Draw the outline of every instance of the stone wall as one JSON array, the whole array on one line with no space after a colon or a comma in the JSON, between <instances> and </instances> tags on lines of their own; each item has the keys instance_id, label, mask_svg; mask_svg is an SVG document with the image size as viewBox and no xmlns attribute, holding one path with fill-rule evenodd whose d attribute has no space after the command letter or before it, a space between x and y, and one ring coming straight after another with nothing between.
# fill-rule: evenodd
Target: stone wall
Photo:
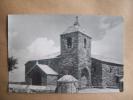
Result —
<instances>
[{"instance_id":1,"label":"stone wall","mask_svg":"<svg viewBox=\"0 0 133 100\"><path fill-rule=\"evenodd\" d=\"M115 76L119 75L123 75L122 73L123 69L122 65L108 62L106 62L93 58L92 59L92 66L91 70L92 82L93 87L100 87L107 88L105 87L114 88L118 88L118 83L116 78L118 78Z\"/></svg>"},{"instance_id":2,"label":"stone wall","mask_svg":"<svg viewBox=\"0 0 133 100\"><path fill-rule=\"evenodd\" d=\"M27 72L36 64L36 60L32 60L34 61L28 61L25 65L25 76Z\"/></svg>"},{"instance_id":3,"label":"stone wall","mask_svg":"<svg viewBox=\"0 0 133 100\"><path fill-rule=\"evenodd\" d=\"M117 88L116 75L118 72L118 66L109 64L107 63L102 63L102 83L103 87L106 87Z\"/></svg>"},{"instance_id":4,"label":"stone wall","mask_svg":"<svg viewBox=\"0 0 133 100\"><path fill-rule=\"evenodd\" d=\"M72 33L64 34L61 35L61 41L60 39L61 45L61 58L59 64L60 69L59 71L60 77L65 74L70 74L74 76L74 77L78 79L79 74L78 71L78 53L77 55L78 51L78 36L76 32ZM67 38L71 38L72 40L72 44L71 48L68 48L67 45Z\"/></svg>"},{"instance_id":5,"label":"stone wall","mask_svg":"<svg viewBox=\"0 0 133 100\"><path fill-rule=\"evenodd\" d=\"M101 61L100 61L96 59L92 58L92 61L91 74L92 86L95 87L102 87L102 66Z\"/></svg>"},{"instance_id":6,"label":"stone wall","mask_svg":"<svg viewBox=\"0 0 133 100\"><path fill-rule=\"evenodd\" d=\"M88 72L87 77L86 77L89 84L90 86L91 82L91 61L90 57L91 53L91 38L86 35L82 33L77 31L77 32L70 33L66 34L62 34L61 37L61 58L59 64L60 68L60 72L58 72L62 75L65 75L63 74L67 73L72 75L80 81L82 77L82 71L85 67L86 68ZM68 38L71 37L72 41L72 47L70 48L67 47L67 38ZM86 45L84 48L84 39L86 39Z\"/></svg>"},{"instance_id":7,"label":"stone wall","mask_svg":"<svg viewBox=\"0 0 133 100\"><path fill-rule=\"evenodd\" d=\"M26 75L26 80L28 84L33 84L34 82L38 82L39 80L40 84L39 82L40 85L45 84L47 83L42 83L41 78L42 80L43 75L42 71L37 67L37 64L34 69ZM36 79L40 79L36 81L32 79L34 78L36 77ZM46 82L46 81L45 80L45 82Z\"/></svg>"},{"instance_id":8,"label":"stone wall","mask_svg":"<svg viewBox=\"0 0 133 100\"><path fill-rule=\"evenodd\" d=\"M123 70L123 65L119 65L121 66L118 66L118 75L123 76L124 72L123 73L124 68Z\"/></svg>"},{"instance_id":9,"label":"stone wall","mask_svg":"<svg viewBox=\"0 0 133 100\"><path fill-rule=\"evenodd\" d=\"M84 34L80 32L78 32L78 67L80 71L81 75L80 78L82 78L85 74L86 79L87 77L87 82L88 84L86 85L90 86L91 84L91 38ZM86 43L84 43L84 40L86 40ZM85 70L87 71L84 71Z\"/></svg>"},{"instance_id":10,"label":"stone wall","mask_svg":"<svg viewBox=\"0 0 133 100\"><path fill-rule=\"evenodd\" d=\"M36 66L29 74L27 74L27 76L26 76L26 82L27 82L27 84L33 84L34 82L33 81L35 81L35 80L33 80L34 76L38 76L38 74L40 74L38 78L40 78L40 85L56 85L57 83L56 81L57 81L57 78L58 78L57 76L54 75L47 75L47 74L45 74L44 72L42 72L42 70ZM36 82L37 82L37 81Z\"/></svg>"},{"instance_id":11,"label":"stone wall","mask_svg":"<svg viewBox=\"0 0 133 100\"><path fill-rule=\"evenodd\" d=\"M27 73L33 68L36 63L35 59L34 61L28 61L25 65L25 80L27 83L28 84L32 84L32 80L30 76L29 78L29 75Z\"/></svg>"},{"instance_id":12,"label":"stone wall","mask_svg":"<svg viewBox=\"0 0 133 100\"><path fill-rule=\"evenodd\" d=\"M77 57L78 43L78 34L77 36L78 33L77 32L73 32L73 33L62 34L60 37L61 49L61 56L67 56L65 55L75 54L76 58ZM72 47L70 48L67 47L67 38L72 38Z\"/></svg>"},{"instance_id":13,"label":"stone wall","mask_svg":"<svg viewBox=\"0 0 133 100\"><path fill-rule=\"evenodd\" d=\"M57 83L58 77L54 75L48 75L47 78L47 84L50 85L55 85L56 87Z\"/></svg>"}]
</instances>

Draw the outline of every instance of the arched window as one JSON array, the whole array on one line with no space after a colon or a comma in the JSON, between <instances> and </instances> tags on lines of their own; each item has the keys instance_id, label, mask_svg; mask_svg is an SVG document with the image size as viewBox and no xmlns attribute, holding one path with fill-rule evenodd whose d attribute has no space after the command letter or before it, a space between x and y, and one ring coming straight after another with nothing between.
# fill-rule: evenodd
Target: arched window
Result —
<instances>
[{"instance_id":1,"label":"arched window","mask_svg":"<svg viewBox=\"0 0 133 100\"><path fill-rule=\"evenodd\" d=\"M87 79L89 75L89 71L85 68L81 70L81 77L85 76Z\"/></svg>"},{"instance_id":2,"label":"arched window","mask_svg":"<svg viewBox=\"0 0 133 100\"><path fill-rule=\"evenodd\" d=\"M84 39L84 48L86 48L86 39Z\"/></svg>"},{"instance_id":3,"label":"arched window","mask_svg":"<svg viewBox=\"0 0 133 100\"><path fill-rule=\"evenodd\" d=\"M93 71L96 72L96 66L93 66Z\"/></svg>"},{"instance_id":4,"label":"arched window","mask_svg":"<svg viewBox=\"0 0 133 100\"><path fill-rule=\"evenodd\" d=\"M70 48L72 47L72 39L73 38L69 37L67 39L67 47Z\"/></svg>"},{"instance_id":5,"label":"arched window","mask_svg":"<svg viewBox=\"0 0 133 100\"><path fill-rule=\"evenodd\" d=\"M111 73L112 72L112 68L111 66L109 72Z\"/></svg>"}]
</instances>

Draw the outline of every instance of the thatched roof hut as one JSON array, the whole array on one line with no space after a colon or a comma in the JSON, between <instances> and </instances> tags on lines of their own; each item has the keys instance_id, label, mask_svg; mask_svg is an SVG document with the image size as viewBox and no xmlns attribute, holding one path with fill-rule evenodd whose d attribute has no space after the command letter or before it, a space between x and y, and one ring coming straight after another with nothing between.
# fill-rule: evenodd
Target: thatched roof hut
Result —
<instances>
[{"instance_id":1,"label":"thatched roof hut","mask_svg":"<svg viewBox=\"0 0 133 100\"><path fill-rule=\"evenodd\" d=\"M74 77L71 75L64 75L64 76L60 78L57 82L57 85L56 92L61 93L73 93L77 92L78 80Z\"/></svg>"}]
</instances>

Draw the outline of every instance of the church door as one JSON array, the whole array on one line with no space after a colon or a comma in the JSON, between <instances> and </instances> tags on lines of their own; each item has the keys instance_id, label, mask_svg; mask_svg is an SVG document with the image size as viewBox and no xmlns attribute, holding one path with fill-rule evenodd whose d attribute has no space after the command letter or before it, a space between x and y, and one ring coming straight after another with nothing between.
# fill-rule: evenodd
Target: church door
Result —
<instances>
[{"instance_id":1,"label":"church door","mask_svg":"<svg viewBox=\"0 0 133 100\"><path fill-rule=\"evenodd\" d=\"M32 78L32 85L41 85L42 82L41 78L41 74L37 71L33 73Z\"/></svg>"},{"instance_id":2,"label":"church door","mask_svg":"<svg viewBox=\"0 0 133 100\"><path fill-rule=\"evenodd\" d=\"M81 71L81 81L82 81L84 82L80 82L84 84L83 85L89 86L90 84L90 80L89 76L90 78L90 74L88 70L86 69L88 68L83 68ZM83 80L83 79L84 79L85 80ZM83 84L81 84L81 85L82 85Z\"/></svg>"}]
</instances>

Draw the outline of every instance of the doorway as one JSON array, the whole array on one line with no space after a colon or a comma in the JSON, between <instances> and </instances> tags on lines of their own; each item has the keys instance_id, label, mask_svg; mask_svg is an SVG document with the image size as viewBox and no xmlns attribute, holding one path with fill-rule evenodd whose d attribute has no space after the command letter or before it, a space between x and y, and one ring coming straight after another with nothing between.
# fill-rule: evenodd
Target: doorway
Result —
<instances>
[{"instance_id":1,"label":"doorway","mask_svg":"<svg viewBox=\"0 0 133 100\"><path fill-rule=\"evenodd\" d=\"M42 84L41 75L38 71L35 71L32 75L32 85L41 85Z\"/></svg>"}]
</instances>

